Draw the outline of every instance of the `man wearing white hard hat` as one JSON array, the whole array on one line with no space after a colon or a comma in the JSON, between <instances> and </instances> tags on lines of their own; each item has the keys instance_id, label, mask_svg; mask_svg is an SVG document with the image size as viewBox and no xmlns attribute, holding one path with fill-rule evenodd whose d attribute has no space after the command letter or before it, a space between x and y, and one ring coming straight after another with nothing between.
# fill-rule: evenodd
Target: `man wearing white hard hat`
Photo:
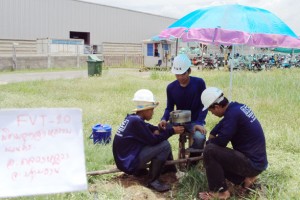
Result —
<instances>
[{"instance_id":1,"label":"man wearing white hard hat","mask_svg":"<svg viewBox=\"0 0 300 200\"><path fill-rule=\"evenodd\" d=\"M208 111L202 111L203 105L200 98L202 93L206 88L205 82L202 78L190 76L191 72L191 61L186 54L180 54L174 58L173 64L171 72L175 74L176 80L172 82L168 85L166 90L167 96L167 105L165 109L164 114L161 119L159 126L163 128L167 127L167 122L170 117L170 113L175 109L175 105L177 110L191 110L191 123L186 127L189 132L193 134L193 143L189 149L203 149L206 138L205 136L206 132L205 125L205 119ZM201 153L194 153L190 153L190 157L200 156ZM191 163L192 165L197 163L197 161Z\"/></svg>"},{"instance_id":2,"label":"man wearing white hard hat","mask_svg":"<svg viewBox=\"0 0 300 200\"><path fill-rule=\"evenodd\" d=\"M250 108L244 104L236 102L229 102L227 98L223 95L223 91L221 89L214 87L209 87L202 93L201 98L204 105L204 110L208 110L213 114L221 118L221 120L211 131L203 153L204 165L206 172L210 192L200 192L199 195L201 199L227 199L230 197L230 193L226 184L226 179L236 185L242 186L244 191L254 186L258 175L266 169L268 165L266 150L266 146L264 133L260 123ZM233 148L228 148L227 145L230 141Z\"/></svg>"},{"instance_id":3,"label":"man wearing white hard hat","mask_svg":"<svg viewBox=\"0 0 300 200\"><path fill-rule=\"evenodd\" d=\"M157 191L162 192L169 190L170 186L159 181L159 177L162 171L165 167L164 165L166 161L171 154L172 153L170 144L167 139L174 134L182 134L185 128L181 126L173 127L160 131L158 127L145 122L150 120L154 113L154 108L159 104L155 100L153 93L149 90L143 89L137 91L134 95L133 101L136 107L133 111L133 114L128 114L117 131L113 143L113 151L114 159L118 168L122 171L128 174L132 174L136 176L144 175L148 173L146 166L150 161L149 178L147 186Z\"/></svg>"}]
</instances>

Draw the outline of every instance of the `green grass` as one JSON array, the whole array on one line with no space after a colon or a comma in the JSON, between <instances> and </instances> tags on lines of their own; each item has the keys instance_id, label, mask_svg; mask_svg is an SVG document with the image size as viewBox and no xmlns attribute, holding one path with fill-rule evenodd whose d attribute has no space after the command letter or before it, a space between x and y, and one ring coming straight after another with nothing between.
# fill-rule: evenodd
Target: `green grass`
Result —
<instances>
[{"instance_id":1,"label":"green grass","mask_svg":"<svg viewBox=\"0 0 300 200\"><path fill-rule=\"evenodd\" d=\"M131 112L134 106L131 100L135 91L142 88L150 89L155 95L160 104L156 109L151 123L157 124L162 116L166 102L165 90L168 83L175 79L174 75L167 71L138 72L138 68L132 69L111 68L103 70L102 76L69 80L33 81L29 82L0 85L0 108L28 108L51 107L73 107L81 108L83 112L84 141L87 171L100 170L110 168L114 165L111 144L105 145L94 145L90 137L92 126L98 123L108 124L112 125L112 135L114 135L119 125L127 114ZM300 96L300 69L280 69L255 73L251 72L233 72L232 100L244 103L251 107L262 125L266 136L269 165L268 169L260 175L260 181L263 186L263 193L254 193L249 199L299 199L299 193L298 186L300 182L299 164L300 142L300 112L299 108ZM206 175L192 170L180 183L178 193L174 195L178 199L195 199L198 190L207 190ZM102 186L117 175L109 174L100 176L88 177L89 187L96 187L98 199L121 199L124 194L124 188L117 183L113 187L114 191ZM229 92L229 72L219 71L199 71L194 68L191 75L202 77L206 82L207 86L214 86L222 88L227 97ZM94 192L82 192L52 195L33 198L36 199L94 199ZM207 129L211 130L220 119L210 114L207 117ZM177 155L177 136L169 139L172 144L174 155Z\"/></svg>"}]
</instances>

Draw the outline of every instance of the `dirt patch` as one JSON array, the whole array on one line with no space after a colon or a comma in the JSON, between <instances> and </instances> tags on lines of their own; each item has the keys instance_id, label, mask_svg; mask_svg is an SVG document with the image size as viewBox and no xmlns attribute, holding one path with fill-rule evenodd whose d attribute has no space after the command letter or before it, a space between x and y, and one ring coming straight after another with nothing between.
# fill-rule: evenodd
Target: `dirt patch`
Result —
<instances>
[{"instance_id":1,"label":"dirt patch","mask_svg":"<svg viewBox=\"0 0 300 200\"><path fill-rule=\"evenodd\" d=\"M125 195L124 199L133 200L157 200L174 199L173 196L175 190L178 182L175 173L166 173L168 174L161 175L160 178L161 181L170 185L172 189L169 191L163 193L157 192L146 187L147 181L147 175L145 176L137 177L125 174L122 174L117 177L115 181L119 181L120 184L125 188L125 192L126 196Z\"/></svg>"},{"instance_id":2,"label":"dirt patch","mask_svg":"<svg viewBox=\"0 0 300 200\"><path fill-rule=\"evenodd\" d=\"M173 200L176 198L178 190L178 185L180 181L180 178L184 177L185 173L183 172L178 172L181 174L169 173L160 176L160 180L165 183L169 184L171 186L171 190L163 193L157 192L147 187L146 188L147 180L147 175L139 177L132 176L121 172L113 178L106 182L99 185L90 185L89 190L90 193L94 194L99 197L97 194L100 187L102 192L115 191L117 185L122 187L123 192L121 193L123 194L121 198L123 200ZM247 198L252 198L252 195L257 196L265 196L265 191L260 187L250 190L245 191L239 186L234 185L230 182L227 181L228 188L232 196L236 199L241 200ZM94 198L97 199L102 199L100 198Z\"/></svg>"},{"instance_id":3,"label":"dirt patch","mask_svg":"<svg viewBox=\"0 0 300 200\"><path fill-rule=\"evenodd\" d=\"M165 183L170 185L172 189L169 191L161 193L153 190L147 187L146 187L148 175L137 177L123 173L119 173L118 175L107 182L105 184L101 184L101 191L113 191L116 187L116 183L123 188L123 194L122 199L127 200L168 200L175 199L175 195L177 190L178 180L175 173L170 173L164 174L160 176L160 180ZM88 192L97 194L97 192L99 185L91 185Z\"/></svg>"}]
</instances>

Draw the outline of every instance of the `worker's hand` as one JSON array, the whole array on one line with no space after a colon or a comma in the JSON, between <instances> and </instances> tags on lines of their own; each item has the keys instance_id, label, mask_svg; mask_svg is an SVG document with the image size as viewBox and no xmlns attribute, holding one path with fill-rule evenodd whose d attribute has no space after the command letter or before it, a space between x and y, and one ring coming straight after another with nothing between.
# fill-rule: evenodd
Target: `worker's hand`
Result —
<instances>
[{"instance_id":1,"label":"worker's hand","mask_svg":"<svg viewBox=\"0 0 300 200\"><path fill-rule=\"evenodd\" d=\"M153 133L153 134L158 135L160 134L159 130L155 130Z\"/></svg>"},{"instance_id":2,"label":"worker's hand","mask_svg":"<svg viewBox=\"0 0 300 200\"><path fill-rule=\"evenodd\" d=\"M184 126L173 126L173 127L175 134L180 134L184 133L185 129Z\"/></svg>"},{"instance_id":3,"label":"worker's hand","mask_svg":"<svg viewBox=\"0 0 300 200\"><path fill-rule=\"evenodd\" d=\"M194 128L194 132L198 130L198 132L199 130L201 134L206 135L207 132L205 128L204 127L204 126L199 125L195 125Z\"/></svg>"},{"instance_id":4,"label":"worker's hand","mask_svg":"<svg viewBox=\"0 0 300 200\"><path fill-rule=\"evenodd\" d=\"M165 130L167 125L167 121L166 120L162 120L159 124L159 126L158 124L159 128L160 128L164 130Z\"/></svg>"}]
</instances>

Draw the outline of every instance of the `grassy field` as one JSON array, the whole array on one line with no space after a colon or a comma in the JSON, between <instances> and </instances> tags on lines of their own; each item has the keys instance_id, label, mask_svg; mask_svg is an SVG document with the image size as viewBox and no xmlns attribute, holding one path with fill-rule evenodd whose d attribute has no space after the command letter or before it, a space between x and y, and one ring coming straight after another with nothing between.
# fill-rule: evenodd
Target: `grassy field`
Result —
<instances>
[{"instance_id":1,"label":"grassy field","mask_svg":"<svg viewBox=\"0 0 300 200\"><path fill-rule=\"evenodd\" d=\"M124 68L103 69L102 77L94 77L69 80L37 81L0 85L0 108L73 107L82 108L83 114L84 140L87 171L91 171L112 168L114 162L112 154L111 145L94 145L90 139L91 129L96 123L108 124L112 126L112 137L126 115L132 110L134 106L131 100L135 91L142 88L150 89L155 95L160 104L155 110L154 117L150 122L154 124L158 123L164 111L166 100L165 89L168 83L176 79L170 72L160 71L154 71L140 72L136 69ZM244 103L251 107L262 125L265 132L269 165L268 169L259 176L263 188L261 192L252 194L248 199L299 199L300 192L298 186L300 182L299 164L300 142L300 112L299 108L300 96L300 68L295 69L279 69L255 73L251 72L233 72L232 100ZM110 189L100 186L111 182L117 174L110 174L101 176L88 177L89 187L98 185L96 193L87 191L74 193L60 194L36 197L34 199L124 199L124 189L116 181ZM207 190L204 174L193 169L181 182L173 198L178 199L195 199L198 190ZM229 90L229 72L221 71L200 71L193 69L191 75L201 77L206 81L207 86L215 86L223 89L224 93L228 96ZM210 130L220 120L208 113L207 120L207 129ZM169 139L172 144L173 152L177 156L177 138L173 137ZM23 199L33 199L24 197Z\"/></svg>"}]
</instances>

